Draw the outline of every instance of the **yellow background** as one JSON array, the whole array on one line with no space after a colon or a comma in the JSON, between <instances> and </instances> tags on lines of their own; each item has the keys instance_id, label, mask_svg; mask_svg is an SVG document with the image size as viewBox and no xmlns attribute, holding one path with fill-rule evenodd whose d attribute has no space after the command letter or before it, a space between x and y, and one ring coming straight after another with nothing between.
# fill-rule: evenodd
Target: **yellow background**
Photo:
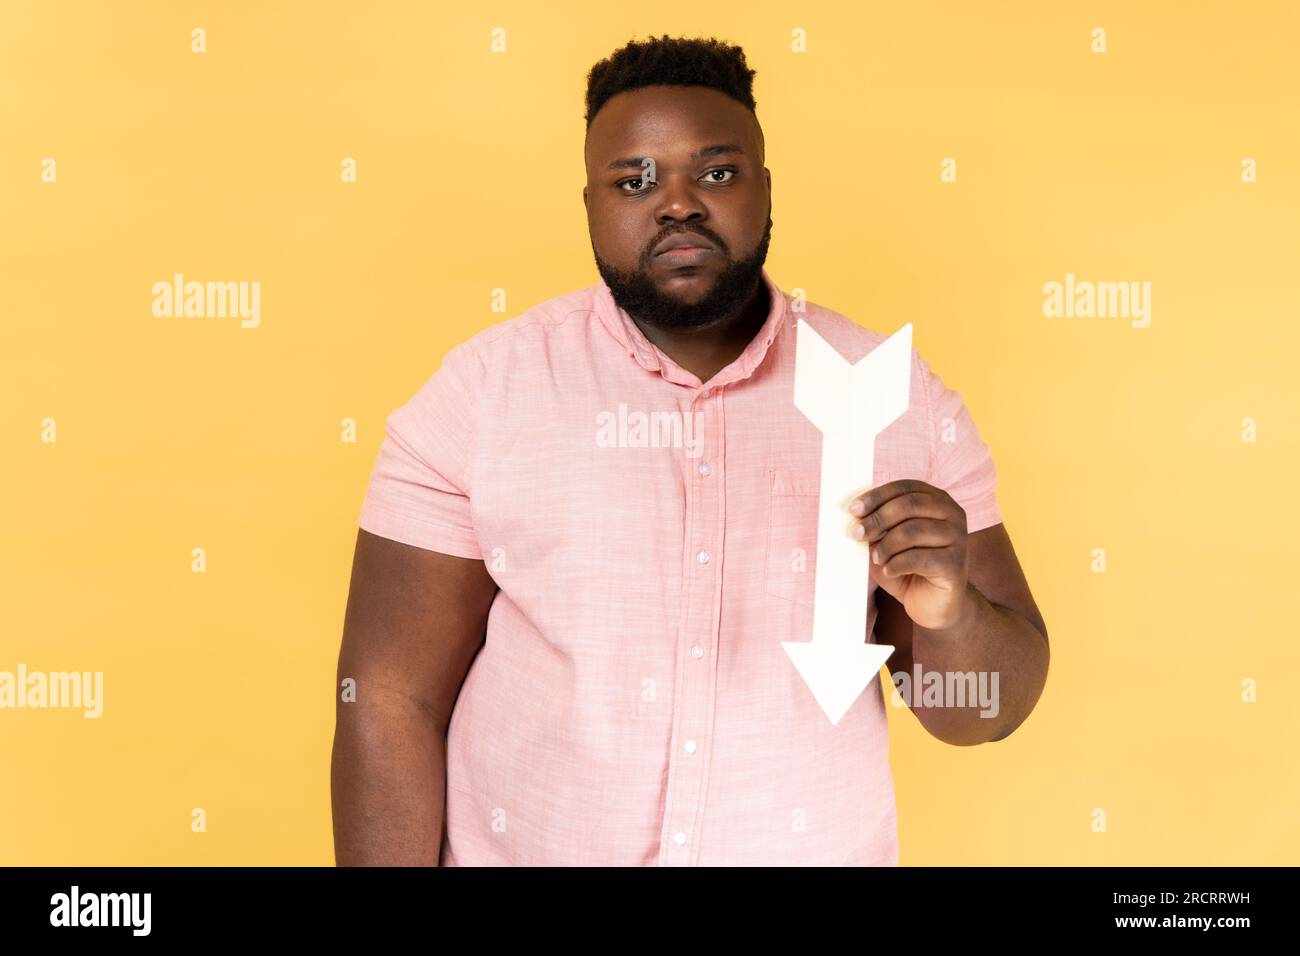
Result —
<instances>
[{"instance_id":1,"label":"yellow background","mask_svg":"<svg viewBox=\"0 0 1300 956\"><path fill-rule=\"evenodd\" d=\"M331 864L328 778L335 666L359 506L388 413L415 392L451 345L542 300L597 282L581 199L585 72L627 40L665 32L728 39L747 51L773 179L774 228L768 268L776 282L887 334L910 320L919 352L965 399L999 467L999 505L1052 635L1047 692L1029 721L1003 743L960 749L932 740L906 711L890 709L903 864L1292 864L1300 862L1295 504L1300 137L1295 7L1282 3L739 3L571 4L295 3L0 2L0 304L4 317L0 410L3 457L0 670L103 670L105 712L0 710L0 864ZM191 279L262 282L261 327L242 330L235 319L154 318L151 285L178 272ZM1044 318L1042 285L1078 279L1152 282L1152 326L1135 330L1126 319ZM208 573L191 573L191 548L207 549ZM507 290L508 316L490 311L492 289ZM207 833L190 832L191 808L207 809ZM357 159L358 183L341 183L342 158ZM942 158L957 159L957 183L940 182ZM1258 183L1241 182L1242 158L1257 159ZM57 420L57 444L39 441L43 418ZM191 53L192 28L207 29L207 53ZM1092 28L1107 30L1107 53L1090 52ZM491 53L491 28L506 29L507 52ZM40 182L43 158L57 160L57 183ZM345 417L358 421L356 444L339 440ZM1242 419L1257 420L1258 442L1242 442ZM1240 700L1245 677L1258 681L1258 702ZM791 52L793 29L807 30L807 53ZM1105 548L1107 572L1092 571L1092 548ZM1105 809L1107 832L1092 832L1092 809Z\"/></svg>"}]
</instances>

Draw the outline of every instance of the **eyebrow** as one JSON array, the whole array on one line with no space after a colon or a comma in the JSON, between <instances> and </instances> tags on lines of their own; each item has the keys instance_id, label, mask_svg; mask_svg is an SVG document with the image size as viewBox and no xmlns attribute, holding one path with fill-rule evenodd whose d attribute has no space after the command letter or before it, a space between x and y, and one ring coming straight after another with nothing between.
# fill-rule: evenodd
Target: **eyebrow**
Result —
<instances>
[{"instance_id":1,"label":"eyebrow","mask_svg":"<svg viewBox=\"0 0 1300 956\"><path fill-rule=\"evenodd\" d=\"M724 154L744 153L743 147L735 144L719 144L704 147L692 153L689 157L692 161ZM618 158L609 164L608 169L634 168L639 169L643 166L643 157Z\"/></svg>"}]
</instances>

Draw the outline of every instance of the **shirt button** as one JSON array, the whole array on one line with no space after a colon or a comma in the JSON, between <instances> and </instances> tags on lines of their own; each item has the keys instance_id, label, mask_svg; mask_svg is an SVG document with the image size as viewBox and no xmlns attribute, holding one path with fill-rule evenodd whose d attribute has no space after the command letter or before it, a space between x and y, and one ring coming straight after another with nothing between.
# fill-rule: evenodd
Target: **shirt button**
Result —
<instances>
[{"instance_id":1,"label":"shirt button","mask_svg":"<svg viewBox=\"0 0 1300 956\"><path fill-rule=\"evenodd\" d=\"M684 747L687 753L693 754L697 748L696 742L693 740L689 740L685 742Z\"/></svg>"},{"instance_id":2,"label":"shirt button","mask_svg":"<svg viewBox=\"0 0 1300 956\"><path fill-rule=\"evenodd\" d=\"M679 846L683 845L686 840L686 836L684 832L679 831L675 834L673 838L675 843Z\"/></svg>"},{"instance_id":3,"label":"shirt button","mask_svg":"<svg viewBox=\"0 0 1300 956\"><path fill-rule=\"evenodd\" d=\"M711 394L711 390L706 388L701 393L701 398L705 399L709 398Z\"/></svg>"},{"instance_id":4,"label":"shirt button","mask_svg":"<svg viewBox=\"0 0 1300 956\"><path fill-rule=\"evenodd\" d=\"M693 657L698 658L702 657L704 654L704 650L700 646L696 645L692 647L690 652Z\"/></svg>"},{"instance_id":5,"label":"shirt button","mask_svg":"<svg viewBox=\"0 0 1300 956\"><path fill-rule=\"evenodd\" d=\"M703 565L708 563L710 559L709 553L705 550L702 550L697 553L697 560L699 564Z\"/></svg>"},{"instance_id":6,"label":"shirt button","mask_svg":"<svg viewBox=\"0 0 1300 956\"><path fill-rule=\"evenodd\" d=\"M711 476L712 471L711 467L706 463L701 463L698 468L699 474L705 477Z\"/></svg>"}]
</instances>

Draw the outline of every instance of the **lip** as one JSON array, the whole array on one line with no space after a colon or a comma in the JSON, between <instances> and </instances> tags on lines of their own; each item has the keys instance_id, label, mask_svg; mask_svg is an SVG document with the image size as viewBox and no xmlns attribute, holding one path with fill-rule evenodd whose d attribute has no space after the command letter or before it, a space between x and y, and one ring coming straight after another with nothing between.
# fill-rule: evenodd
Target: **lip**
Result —
<instances>
[{"instance_id":1,"label":"lip","mask_svg":"<svg viewBox=\"0 0 1300 956\"><path fill-rule=\"evenodd\" d=\"M661 256L667 252L677 249L689 247L714 251L715 247L713 243L699 234L692 232L679 232L671 235L658 245L655 250L655 256Z\"/></svg>"},{"instance_id":2,"label":"lip","mask_svg":"<svg viewBox=\"0 0 1300 956\"><path fill-rule=\"evenodd\" d=\"M654 258L655 262L672 267L681 267L697 265L716 253L715 249L708 247L689 246L691 247L679 247L657 254Z\"/></svg>"}]
</instances>

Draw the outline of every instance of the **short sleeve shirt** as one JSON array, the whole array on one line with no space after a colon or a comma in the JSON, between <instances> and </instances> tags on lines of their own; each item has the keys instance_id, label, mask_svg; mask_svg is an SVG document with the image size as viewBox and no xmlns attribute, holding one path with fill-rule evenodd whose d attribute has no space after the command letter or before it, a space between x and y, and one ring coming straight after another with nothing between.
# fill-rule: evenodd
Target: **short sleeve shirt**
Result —
<instances>
[{"instance_id":1,"label":"short sleeve shirt","mask_svg":"<svg viewBox=\"0 0 1300 956\"><path fill-rule=\"evenodd\" d=\"M483 562L499 588L489 612L485 642L469 669L448 725L443 865L896 865L899 845L884 698L879 682L871 683L836 725L827 719L781 645L811 638L821 434L793 404L796 320L805 321L852 363L886 338L827 308L785 294L763 270L772 305L762 328L737 359L704 384L649 341L602 284L551 299L454 347L408 401L390 414L359 517L362 529L402 543ZM993 460L962 400L913 349L909 409L877 437L872 485L911 476L946 490L965 509L969 534L1000 523ZM873 600L863 640L870 640L876 614Z\"/></svg>"}]
</instances>

